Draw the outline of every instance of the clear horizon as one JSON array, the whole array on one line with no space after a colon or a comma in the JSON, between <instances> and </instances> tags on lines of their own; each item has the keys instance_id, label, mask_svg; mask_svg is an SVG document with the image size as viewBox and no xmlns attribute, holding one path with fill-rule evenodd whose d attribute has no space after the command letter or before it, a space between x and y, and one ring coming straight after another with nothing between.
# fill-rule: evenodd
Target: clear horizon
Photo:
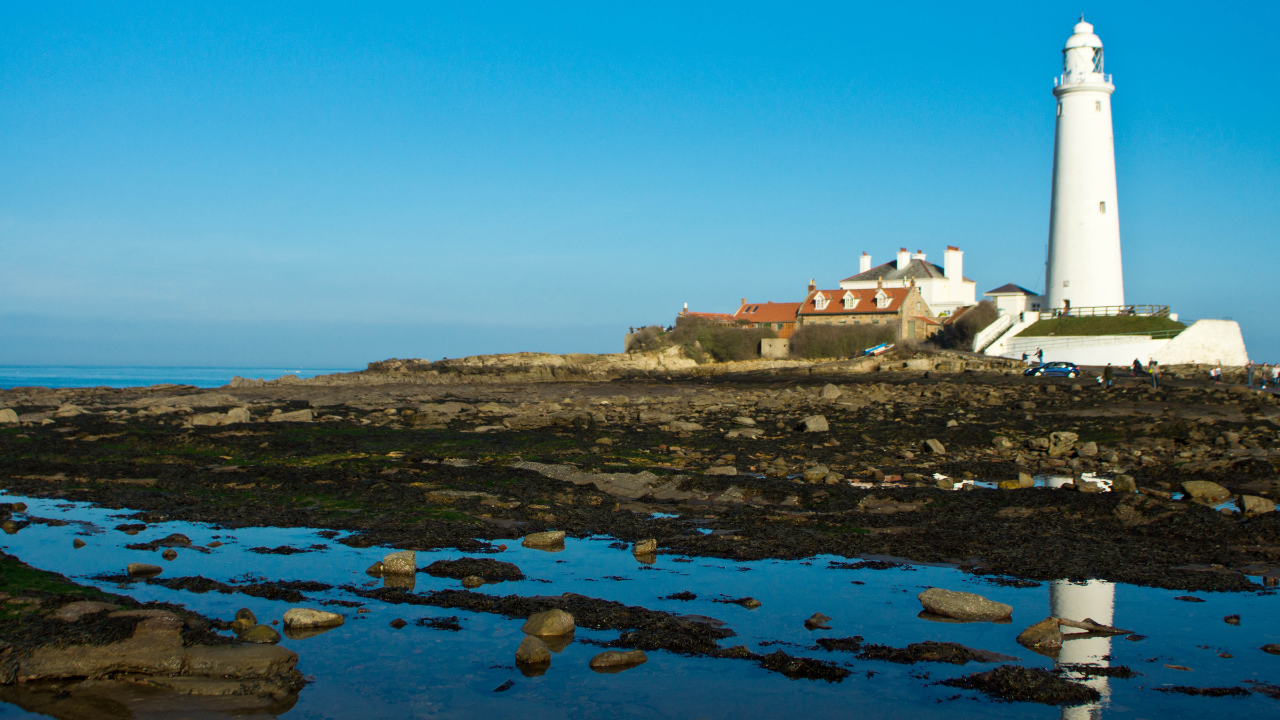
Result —
<instances>
[{"instance_id":1,"label":"clear horizon","mask_svg":"<svg viewBox=\"0 0 1280 720\"><path fill-rule=\"evenodd\" d=\"M1228 317L1239 321L1255 362L1280 361L1280 346L1265 317L1280 295L1267 270L1280 224L1280 102L1264 88L1272 48L1280 45L1280 7L1262 3L1223 5L1052 2L873 6L736 4L608 6L589 4L342 5L0 4L0 278L0 365L354 367L393 357L448 357L510 351L618 352L627 326L672 322L680 308L731 313L739 301L799 301L810 277L826 288L854 272L863 250L879 265L904 246L939 263L946 244L965 249L965 270L982 292L1010 282L1042 291L1053 149L1053 78L1060 72L1061 48L1081 10L1103 40L1116 87L1113 103L1127 302L1170 305L1185 320Z\"/></svg>"}]
</instances>

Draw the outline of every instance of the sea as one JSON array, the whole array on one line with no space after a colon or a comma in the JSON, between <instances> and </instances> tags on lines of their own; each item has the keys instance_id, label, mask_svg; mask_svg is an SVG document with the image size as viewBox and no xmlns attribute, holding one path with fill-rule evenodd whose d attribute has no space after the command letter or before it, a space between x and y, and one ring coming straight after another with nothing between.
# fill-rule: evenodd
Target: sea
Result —
<instances>
[{"instance_id":1,"label":"sea","mask_svg":"<svg viewBox=\"0 0 1280 720\"><path fill-rule=\"evenodd\" d=\"M273 379L288 375L306 378L328 374L354 371L362 368L213 367L155 366L0 366L0 389L33 386L53 388L82 387L137 387L168 383L206 388L225 386L234 377Z\"/></svg>"}]
</instances>

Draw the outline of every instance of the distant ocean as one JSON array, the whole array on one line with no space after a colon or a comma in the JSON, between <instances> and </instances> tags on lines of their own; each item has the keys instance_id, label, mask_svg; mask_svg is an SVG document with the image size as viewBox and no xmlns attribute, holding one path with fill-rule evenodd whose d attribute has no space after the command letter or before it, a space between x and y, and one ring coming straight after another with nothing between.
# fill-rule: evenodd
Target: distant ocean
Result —
<instances>
[{"instance_id":1,"label":"distant ocean","mask_svg":"<svg viewBox=\"0 0 1280 720\"><path fill-rule=\"evenodd\" d=\"M193 367L99 366L0 366L0 389L27 386L37 386L54 388L77 387L135 387L167 383L190 385L207 388L227 385L233 377L273 379L287 374L305 378L334 373L349 372L362 368L285 368L253 367Z\"/></svg>"}]
</instances>

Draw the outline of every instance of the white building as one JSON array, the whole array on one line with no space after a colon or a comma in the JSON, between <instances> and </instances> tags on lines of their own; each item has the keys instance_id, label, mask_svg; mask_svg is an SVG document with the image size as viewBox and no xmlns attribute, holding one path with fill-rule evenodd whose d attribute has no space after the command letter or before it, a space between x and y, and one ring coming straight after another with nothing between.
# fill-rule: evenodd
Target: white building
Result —
<instances>
[{"instance_id":1,"label":"white building","mask_svg":"<svg viewBox=\"0 0 1280 720\"><path fill-rule=\"evenodd\" d=\"M1053 94L1058 99L1046 279L1046 310L1085 307L1124 306L1124 300L1115 163L1110 98L1115 88L1109 75L1104 73L1102 41L1093 32L1093 25L1080 20L1064 47L1063 75L1056 79Z\"/></svg>"},{"instance_id":2,"label":"white building","mask_svg":"<svg viewBox=\"0 0 1280 720\"><path fill-rule=\"evenodd\" d=\"M984 297L990 298L995 305L999 314L1016 316L1026 311L1033 311L1038 312L1041 308L1043 298L1037 293L1012 283L1009 283L1000 287L984 293Z\"/></svg>"},{"instance_id":3,"label":"white building","mask_svg":"<svg viewBox=\"0 0 1280 720\"><path fill-rule=\"evenodd\" d=\"M859 273L839 282L840 289L850 290L874 290L880 287L908 287L913 280L926 304L939 316L948 315L957 308L976 304L976 283L963 277L963 252L954 246L948 246L944 255L944 267L926 261L926 254L919 250L910 254L904 247L899 250L894 261L872 268L870 255L864 252L860 258Z\"/></svg>"}]
</instances>

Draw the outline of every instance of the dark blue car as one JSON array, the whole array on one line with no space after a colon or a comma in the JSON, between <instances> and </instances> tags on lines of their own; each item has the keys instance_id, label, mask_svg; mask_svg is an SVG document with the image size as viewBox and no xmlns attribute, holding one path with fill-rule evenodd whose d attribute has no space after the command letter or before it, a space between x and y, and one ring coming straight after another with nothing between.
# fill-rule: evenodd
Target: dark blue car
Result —
<instances>
[{"instance_id":1,"label":"dark blue car","mask_svg":"<svg viewBox=\"0 0 1280 720\"><path fill-rule=\"evenodd\" d=\"M1051 362L1031 367L1024 371L1024 375L1031 376L1061 377L1076 378L1082 374L1080 368L1073 363L1067 362Z\"/></svg>"}]
</instances>

